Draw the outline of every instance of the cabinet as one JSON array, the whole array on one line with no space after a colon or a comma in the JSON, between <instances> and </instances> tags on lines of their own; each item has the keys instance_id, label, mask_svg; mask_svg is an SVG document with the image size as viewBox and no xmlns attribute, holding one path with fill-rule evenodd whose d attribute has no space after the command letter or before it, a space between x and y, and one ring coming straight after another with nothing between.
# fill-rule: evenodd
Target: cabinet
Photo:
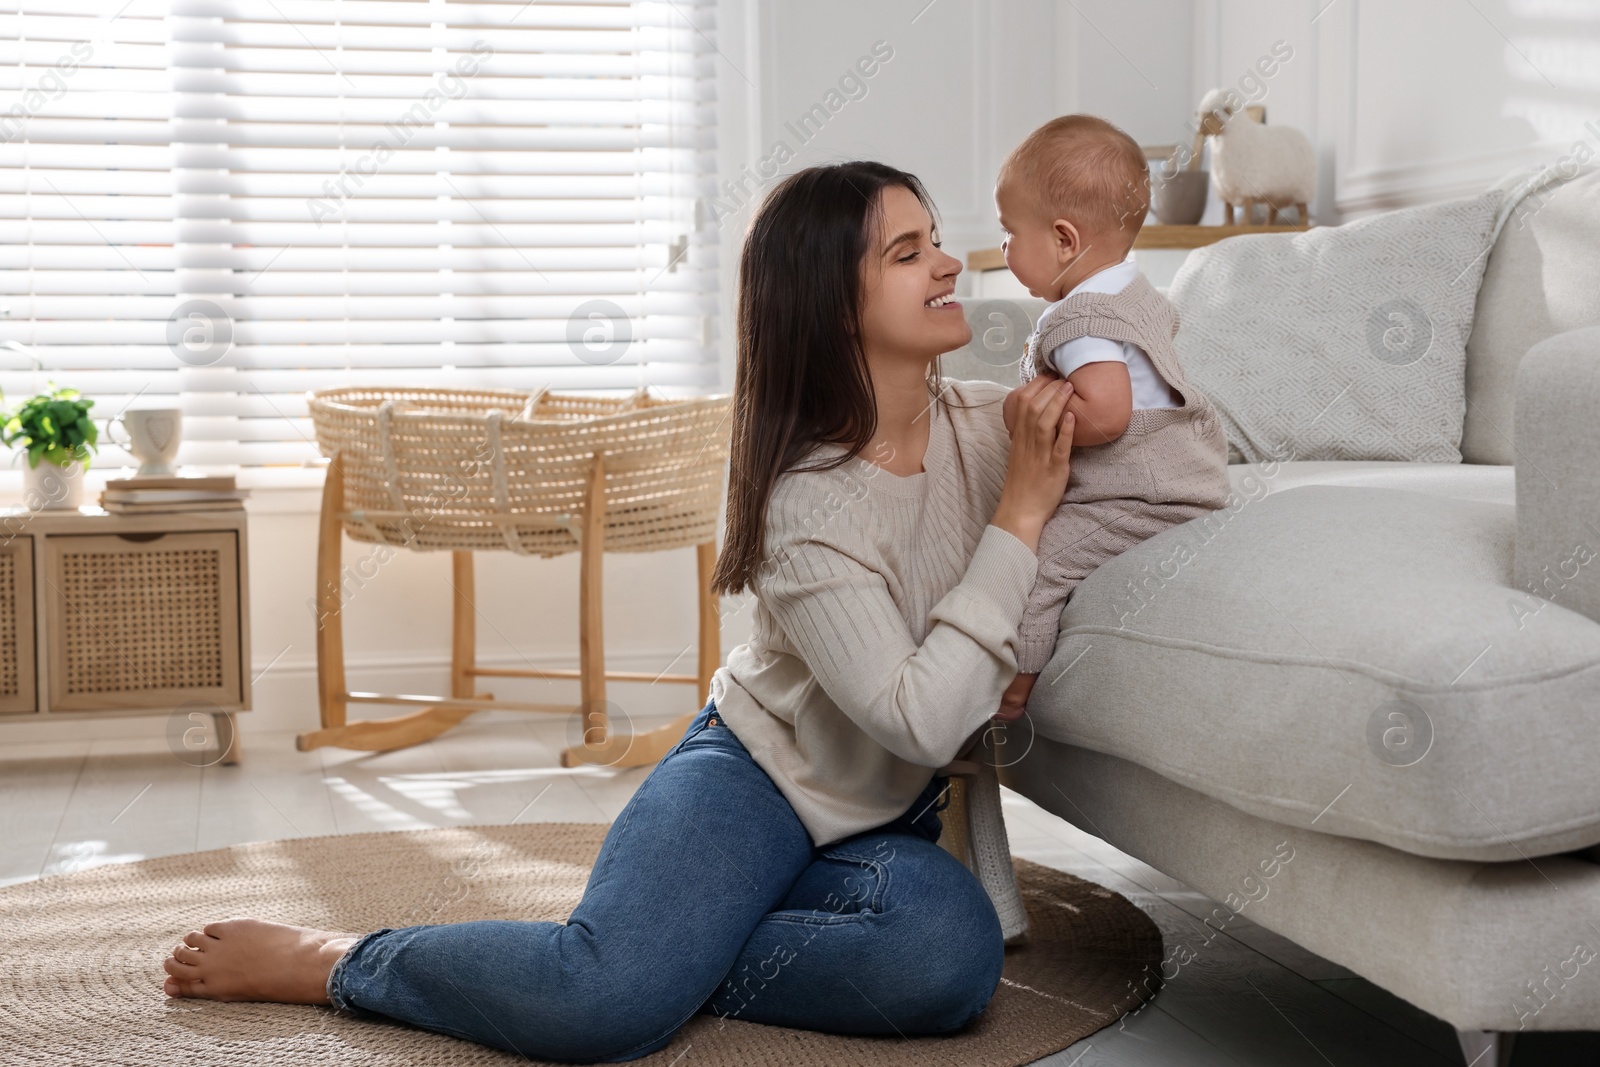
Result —
<instances>
[{"instance_id":1,"label":"cabinet","mask_svg":"<svg viewBox=\"0 0 1600 1067\"><path fill-rule=\"evenodd\" d=\"M189 720L210 715L226 762L236 757L233 713L250 710L246 512L241 509L126 515L86 506L75 510L0 509L0 722L163 714L175 719L176 737L194 737Z\"/></svg>"}]
</instances>

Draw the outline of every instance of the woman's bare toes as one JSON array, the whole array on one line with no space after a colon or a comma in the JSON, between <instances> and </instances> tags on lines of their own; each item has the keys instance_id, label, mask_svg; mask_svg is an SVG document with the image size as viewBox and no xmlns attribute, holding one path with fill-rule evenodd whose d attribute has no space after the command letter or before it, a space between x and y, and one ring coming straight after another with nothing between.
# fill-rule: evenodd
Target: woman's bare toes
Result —
<instances>
[{"instance_id":1,"label":"woman's bare toes","mask_svg":"<svg viewBox=\"0 0 1600 1067\"><path fill-rule=\"evenodd\" d=\"M174 998L182 998L186 997L195 998L205 996L198 982L186 981L169 975L163 982L163 992L168 996Z\"/></svg>"},{"instance_id":2,"label":"woman's bare toes","mask_svg":"<svg viewBox=\"0 0 1600 1067\"><path fill-rule=\"evenodd\" d=\"M168 975L162 989L169 997L192 997L231 1001L261 1001L327 1005L326 982L332 967L359 936L252 919L230 919L208 924L200 930L189 932L161 964Z\"/></svg>"},{"instance_id":3,"label":"woman's bare toes","mask_svg":"<svg viewBox=\"0 0 1600 1067\"><path fill-rule=\"evenodd\" d=\"M180 961L177 956L179 950L193 951L185 945L179 945L174 950L173 954L163 961L163 968L170 975L163 981L163 990L169 997L195 997L205 995L200 990L200 981L198 968L190 964Z\"/></svg>"}]
</instances>

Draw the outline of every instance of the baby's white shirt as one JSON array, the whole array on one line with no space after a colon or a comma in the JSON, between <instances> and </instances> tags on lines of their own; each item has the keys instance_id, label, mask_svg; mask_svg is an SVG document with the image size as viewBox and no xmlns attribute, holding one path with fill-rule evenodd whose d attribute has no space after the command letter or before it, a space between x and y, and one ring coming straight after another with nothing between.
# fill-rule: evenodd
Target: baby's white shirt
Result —
<instances>
[{"instance_id":1,"label":"baby's white shirt","mask_svg":"<svg viewBox=\"0 0 1600 1067\"><path fill-rule=\"evenodd\" d=\"M1132 390L1132 409L1181 407L1178 395L1158 374L1147 354L1135 344L1098 337L1086 336L1062 343L1051 352L1050 362L1064 378L1085 364L1103 361L1118 361L1127 364ZM1120 293L1140 272L1131 252L1124 261L1098 271L1075 286L1062 300L1083 293ZM1059 301L1046 308L1041 320L1060 303Z\"/></svg>"}]
</instances>

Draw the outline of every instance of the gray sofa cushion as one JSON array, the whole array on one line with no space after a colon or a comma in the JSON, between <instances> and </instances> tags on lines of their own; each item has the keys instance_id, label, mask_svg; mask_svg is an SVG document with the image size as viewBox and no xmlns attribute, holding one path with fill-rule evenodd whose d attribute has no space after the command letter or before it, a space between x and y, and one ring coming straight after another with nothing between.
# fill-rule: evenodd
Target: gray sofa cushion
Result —
<instances>
[{"instance_id":1,"label":"gray sofa cushion","mask_svg":"<svg viewBox=\"0 0 1600 1067\"><path fill-rule=\"evenodd\" d=\"M1193 251L1169 288L1181 323L1175 344L1191 382L1215 403L1231 445L1246 459L1459 461L1464 401L1465 348L1480 280L1505 195L1498 188L1478 197L1387 212L1337 226L1295 233L1236 236Z\"/></svg>"},{"instance_id":2,"label":"gray sofa cushion","mask_svg":"<svg viewBox=\"0 0 1600 1067\"><path fill-rule=\"evenodd\" d=\"M1456 498L1510 505L1516 504L1515 468L1511 466L1442 464L1376 461L1297 461L1275 464L1232 464L1227 468L1233 491L1242 498L1258 498L1269 492L1316 484L1404 489Z\"/></svg>"},{"instance_id":3,"label":"gray sofa cushion","mask_svg":"<svg viewBox=\"0 0 1600 1067\"><path fill-rule=\"evenodd\" d=\"M1600 622L1600 508L1600 417L1600 326L1552 336L1530 349L1521 362L1516 380L1517 454L1517 528L1514 572L1517 586L1551 599Z\"/></svg>"},{"instance_id":4,"label":"gray sofa cushion","mask_svg":"<svg viewBox=\"0 0 1600 1067\"><path fill-rule=\"evenodd\" d=\"M1466 409L1461 444L1462 459L1470 463L1512 464L1514 384L1518 366L1529 347L1555 334L1600 324L1600 168L1528 195L1511 211L1490 254L1479 292L1473 327L1466 346ZM1501 184L1515 185L1516 175Z\"/></svg>"},{"instance_id":5,"label":"gray sofa cushion","mask_svg":"<svg viewBox=\"0 0 1600 1067\"><path fill-rule=\"evenodd\" d=\"M1078 587L1063 613L1058 647L1029 700L1030 719L1041 735L1135 762L1252 814L1436 857L1503 861L1600 843L1600 625L1556 603L1540 602L1512 587L1514 507L1399 489L1314 485L1238 499L1236 506L1164 532L1103 565Z\"/></svg>"}]
</instances>

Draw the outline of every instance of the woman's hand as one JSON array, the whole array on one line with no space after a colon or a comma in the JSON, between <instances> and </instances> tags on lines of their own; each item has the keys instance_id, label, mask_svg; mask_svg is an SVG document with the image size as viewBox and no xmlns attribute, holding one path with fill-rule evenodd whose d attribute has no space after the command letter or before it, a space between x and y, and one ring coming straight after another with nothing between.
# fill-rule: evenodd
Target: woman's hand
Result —
<instances>
[{"instance_id":1,"label":"woman's hand","mask_svg":"<svg viewBox=\"0 0 1600 1067\"><path fill-rule=\"evenodd\" d=\"M1010 420L1011 448L1002 492L991 524L1010 532L1035 552L1042 528L1064 496L1070 472L1070 457L1075 418L1066 403L1074 391L1071 383L1062 378L1041 374L1016 390L1007 399L1006 404L1013 405Z\"/></svg>"},{"instance_id":2,"label":"woman's hand","mask_svg":"<svg viewBox=\"0 0 1600 1067\"><path fill-rule=\"evenodd\" d=\"M1018 400L1021 394L1021 386L1008 391L1002 405L1003 422L1009 436L1013 429L1016 419L1015 413Z\"/></svg>"}]
</instances>

